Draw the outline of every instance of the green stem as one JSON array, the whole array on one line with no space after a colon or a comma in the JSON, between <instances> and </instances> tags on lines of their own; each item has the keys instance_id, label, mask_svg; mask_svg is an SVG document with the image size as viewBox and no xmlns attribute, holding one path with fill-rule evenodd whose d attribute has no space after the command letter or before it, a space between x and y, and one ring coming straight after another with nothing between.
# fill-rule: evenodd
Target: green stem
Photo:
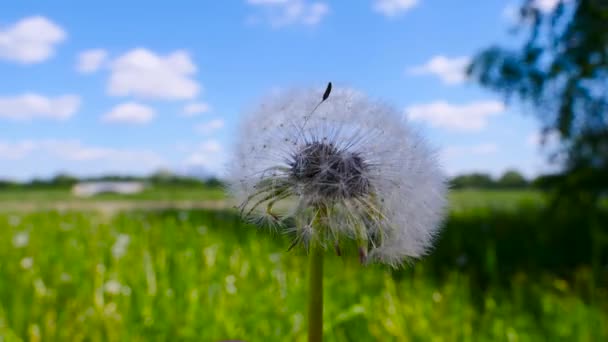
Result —
<instances>
[{"instance_id":1,"label":"green stem","mask_svg":"<svg viewBox=\"0 0 608 342\"><path fill-rule=\"evenodd\" d=\"M310 246L309 265L309 292L308 315L308 342L318 342L322 341L323 327L323 248L314 244Z\"/></svg>"}]
</instances>

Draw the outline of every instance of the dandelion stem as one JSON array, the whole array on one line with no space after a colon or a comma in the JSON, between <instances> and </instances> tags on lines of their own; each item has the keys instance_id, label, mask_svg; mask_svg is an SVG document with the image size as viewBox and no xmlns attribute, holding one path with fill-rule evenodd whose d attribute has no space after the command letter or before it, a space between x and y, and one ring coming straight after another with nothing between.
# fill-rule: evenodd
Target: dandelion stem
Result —
<instances>
[{"instance_id":1,"label":"dandelion stem","mask_svg":"<svg viewBox=\"0 0 608 342\"><path fill-rule=\"evenodd\" d=\"M323 248L317 244L312 244L310 248L309 261L309 287L308 320L308 342L318 342L322 341L323 325Z\"/></svg>"}]
</instances>

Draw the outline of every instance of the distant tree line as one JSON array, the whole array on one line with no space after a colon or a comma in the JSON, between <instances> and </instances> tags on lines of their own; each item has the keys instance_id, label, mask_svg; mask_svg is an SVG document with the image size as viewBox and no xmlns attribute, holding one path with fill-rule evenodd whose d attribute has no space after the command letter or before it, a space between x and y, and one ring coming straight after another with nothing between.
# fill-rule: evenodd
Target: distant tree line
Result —
<instances>
[{"instance_id":1,"label":"distant tree line","mask_svg":"<svg viewBox=\"0 0 608 342\"><path fill-rule=\"evenodd\" d=\"M551 187L553 175L542 175L532 179L528 179L519 172L515 170L506 170L500 177L496 178L486 173L475 173L465 174L454 177L450 180L451 189L519 189L532 188L545 190Z\"/></svg>"},{"instance_id":2,"label":"distant tree line","mask_svg":"<svg viewBox=\"0 0 608 342\"><path fill-rule=\"evenodd\" d=\"M147 176L107 175L96 177L79 178L65 173L60 173L53 177L45 179L36 178L26 182L17 182L0 179L0 189L16 189L20 188L35 189L69 189L79 182L96 181L137 181L153 186L182 187L195 187L218 188L225 186L223 181L215 177L201 178L180 175L165 171L159 171ZM516 170L509 170L496 178L487 173L472 173L455 176L450 181L451 189L523 189L527 188L546 189L551 187L553 175L543 175L529 180Z\"/></svg>"},{"instance_id":3,"label":"distant tree line","mask_svg":"<svg viewBox=\"0 0 608 342\"><path fill-rule=\"evenodd\" d=\"M149 185L154 186L187 187L197 187L216 188L223 187L223 182L219 179L215 177L201 178L179 175L166 171L159 171L147 176L111 175L107 175L95 177L87 177L79 178L65 173L61 173L49 178L44 179L40 178L35 178L29 181L21 182L0 179L0 189L17 189L21 188L34 189L69 189L79 182L100 181L133 181L142 182Z\"/></svg>"}]
</instances>

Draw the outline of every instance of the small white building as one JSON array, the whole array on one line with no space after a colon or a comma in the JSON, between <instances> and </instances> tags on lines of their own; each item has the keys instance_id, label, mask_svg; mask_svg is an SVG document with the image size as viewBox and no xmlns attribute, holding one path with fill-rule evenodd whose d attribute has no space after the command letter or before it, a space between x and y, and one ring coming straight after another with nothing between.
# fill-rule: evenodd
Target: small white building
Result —
<instances>
[{"instance_id":1,"label":"small white building","mask_svg":"<svg viewBox=\"0 0 608 342\"><path fill-rule=\"evenodd\" d=\"M77 184L72 188L72 192L75 196L82 197L89 197L104 193L125 194L125 195L138 193L144 190L145 186L142 182L130 181L93 181L89 182L82 182Z\"/></svg>"}]
</instances>

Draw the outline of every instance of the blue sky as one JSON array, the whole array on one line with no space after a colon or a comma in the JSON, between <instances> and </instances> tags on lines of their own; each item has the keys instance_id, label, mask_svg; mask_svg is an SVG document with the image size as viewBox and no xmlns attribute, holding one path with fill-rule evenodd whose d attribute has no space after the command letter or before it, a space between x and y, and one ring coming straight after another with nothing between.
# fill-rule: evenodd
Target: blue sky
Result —
<instances>
[{"instance_id":1,"label":"blue sky","mask_svg":"<svg viewBox=\"0 0 608 342\"><path fill-rule=\"evenodd\" d=\"M49 176L61 171L81 175L96 175L104 173L143 174L162 168L220 174L235 140L239 119L260 97L274 89L324 84L331 80L335 85L353 87L393 104L441 150L441 158L449 175L470 171L486 171L496 175L511 167L532 176L546 169L544 157L536 141L538 126L536 120L502 104L501 98L463 79L462 68L479 49L495 43L508 44L516 39L508 34L516 1L480 0L466 3L444 0L257 0L152 2L148 1L115 1L93 2L20 0L0 3L0 178L24 179ZM549 10L556 1L537 0L538 7Z\"/></svg>"}]
</instances>

